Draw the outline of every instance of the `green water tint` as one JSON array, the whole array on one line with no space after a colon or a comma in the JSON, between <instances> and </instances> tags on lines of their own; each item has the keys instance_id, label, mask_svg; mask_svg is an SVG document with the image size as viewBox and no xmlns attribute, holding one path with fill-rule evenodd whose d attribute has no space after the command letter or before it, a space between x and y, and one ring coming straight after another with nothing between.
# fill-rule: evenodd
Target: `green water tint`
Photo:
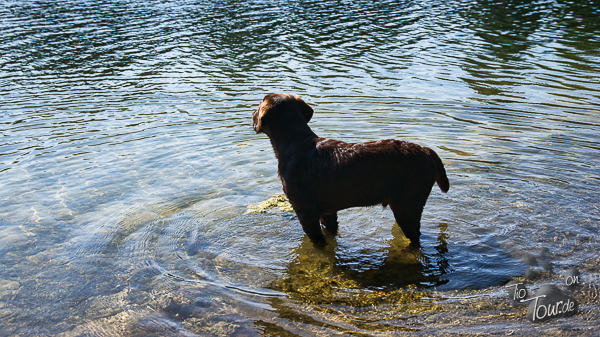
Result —
<instances>
[{"instance_id":1,"label":"green water tint","mask_svg":"<svg viewBox=\"0 0 600 337\"><path fill-rule=\"evenodd\" d=\"M419 291L416 287L410 287L405 290L367 290L356 277L356 272L344 270L337 266L334 252L330 245L323 250L314 247L308 238L298 252L298 257L288 266L285 277L274 282L271 286L274 289L286 292L296 299L308 304L335 304L355 306L369 306L381 304L393 304L413 302L418 301L423 298L432 296L430 292Z\"/></svg>"},{"instance_id":2,"label":"green water tint","mask_svg":"<svg viewBox=\"0 0 600 337\"><path fill-rule=\"evenodd\" d=\"M288 271L289 275L273 284L272 288L290 294L292 298L308 304L334 304L360 307L384 304L399 304L416 302L424 298L431 298L431 293L411 288L401 290L385 291L375 290L371 291L363 289L359 283L343 274L335 271L335 267L325 264L313 263L309 265L303 265Z\"/></svg>"},{"instance_id":3,"label":"green water tint","mask_svg":"<svg viewBox=\"0 0 600 337\"><path fill-rule=\"evenodd\" d=\"M338 297L334 296L327 298L312 296L302 305L276 300L270 302L280 317L295 322L306 324L354 336L369 336L374 332L385 332L398 331L442 335L470 335L469 331L480 329L490 332L487 327L494 326L509 335L538 334L548 330L548 325L530 325L525 328L521 325L526 322L525 313L528 305L513 302L501 287L479 290L455 291L446 292L440 291L419 291L410 286L405 289L389 292L373 292L372 296L355 295L353 300L347 302L347 296L342 294ZM599 288L594 285L585 285L571 294L578 299L583 299L588 305L592 305L598 301ZM259 321L255 324L269 335L278 335L287 331L283 327ZM593 321L597 314L589 307L576 316L570 318L580 323ZM565 336L594 335L566 330L560 327L560 323L552 322L555 329ZM552 281L556 274L546 273L537 280L538 285ZM345 293L341 289L335 288L334 292ZM522 278L515 278L521 282L528 282ZM315 298L323 303L314 303Z\"/></svg>"},{"instance_id":4,"label":"green water tint","mask_svg":"<svg viewBox=\"0 0 600 337\"><path fill-rule=\"evenodd\" d=\"M292 298L308 304L334 304L356 306L370 306L384 304L397 304L417 302L424 298L431 298L431 292L418 290L413 284L406 289L394 290L372 290L364 289L364 285L355 279L356 272L346 271L339 268L335 257L335 238L329 237L327 246L320 248L315 247L307 237L296 252L298 257L287 267L287 276L274 282L269 287L290 294ZM293 212L292 208L284 194L277 194L264 201L248 206L247 214L255 214L269 212ZM408 249L409 239L401 238L396 223L394 233L398 238L394 240L389 252L399 263L416 265L421 263L415 254ZM379 273L372 277L383 277ZM371 280L365 281L372 284Z\"/></svg>"}]
</instances>

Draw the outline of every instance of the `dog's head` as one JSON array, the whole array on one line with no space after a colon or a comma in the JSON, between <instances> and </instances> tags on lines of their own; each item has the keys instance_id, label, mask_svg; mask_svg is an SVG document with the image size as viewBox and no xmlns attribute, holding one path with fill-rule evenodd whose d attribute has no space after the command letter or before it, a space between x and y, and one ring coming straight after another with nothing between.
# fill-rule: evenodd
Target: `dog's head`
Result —
<instances>
[{"instance_id":1,"label":"dog's head","mask_svg":"<svg viewBox=\"0 0 600 337\"><path fill-rule=\"evenodd\" d=\"M253 129L258 133L262 132L270 136L272 125L278 125L285 126L289 128L296 126L306 125L310 120L313 114L313 109L298 96L289 94L271 94L264 97L257 109L253 112L252 119Z\"/></svg>"}]
</instances>

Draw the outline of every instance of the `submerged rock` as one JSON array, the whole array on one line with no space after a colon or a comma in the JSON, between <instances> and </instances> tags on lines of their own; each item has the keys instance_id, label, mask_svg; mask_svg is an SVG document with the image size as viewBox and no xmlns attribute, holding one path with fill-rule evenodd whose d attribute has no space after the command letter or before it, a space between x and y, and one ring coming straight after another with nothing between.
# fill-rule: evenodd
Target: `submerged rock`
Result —
<instances>
[{"instance_id":1,"label":"submerged rock","mask_svg":"<svg viewBox=\"0 0 600 337\"><path fill-rule=\"evenodd\" d=\"M269 212L277 211L282 212L292 212L293 208L284 194L277 194L266 200L259 203L255 205L249 205L246 214L255 214Z\"/></svg>"}]
</instances>

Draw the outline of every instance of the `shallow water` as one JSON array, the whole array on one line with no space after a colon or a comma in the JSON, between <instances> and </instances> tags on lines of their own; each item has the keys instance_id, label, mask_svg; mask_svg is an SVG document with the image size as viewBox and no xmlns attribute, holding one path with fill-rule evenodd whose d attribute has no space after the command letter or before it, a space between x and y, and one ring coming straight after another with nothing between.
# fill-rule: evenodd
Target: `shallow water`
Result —
<instances>
[{"instance_id":1,"label":"shallow water","mask_svg":"<svg viewBox=\"0 0 600 337\"><path fill-rule=\"evenodd\" d=\"M0 11L0 335L280 335L482 333L490 330L516 335L555 331L575 335L598 334L600 155L600 39L599 6L591 1L429 1L425 2L311 1L105 1L4 1ZM354 142L395 137L433 148L444 161L452 187L447 195L434 186L422 219L422 250L410 250L389 209L363 208L340 211L340 236L320 251L306 239L293 213L246 214L247 207L282 191L268 137L251 130L251 114L266 93L289 92L298 94L316 110L310 125L318 135ZM536 326L524 318L525 307L508 302L502 285L525 274L524 254L538 255L542 247L548 248L555 271L530 282L530 289L560 280L567 267L579 267L585 286L573 294L581 304L581 314Z\"/></svg>"}]
</instances>

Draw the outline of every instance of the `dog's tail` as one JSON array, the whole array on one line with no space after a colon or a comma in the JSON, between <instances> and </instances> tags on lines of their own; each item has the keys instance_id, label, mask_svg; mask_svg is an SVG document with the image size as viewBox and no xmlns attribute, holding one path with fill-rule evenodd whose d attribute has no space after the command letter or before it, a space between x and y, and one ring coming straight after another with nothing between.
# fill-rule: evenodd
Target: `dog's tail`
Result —
<instances>
[{"instance_id":1,"label":"dog's tail","mask_svg":"<svg viewBox=\"0 0 600 337\"><path fill-rule=\"evenodd\" d=\"M446 193L449 189L450 186L443 163L435 151L434 151L430 149L435 165L436 172L435 174L437 183L442 192Z\"/></svg>"}]
</instances>

